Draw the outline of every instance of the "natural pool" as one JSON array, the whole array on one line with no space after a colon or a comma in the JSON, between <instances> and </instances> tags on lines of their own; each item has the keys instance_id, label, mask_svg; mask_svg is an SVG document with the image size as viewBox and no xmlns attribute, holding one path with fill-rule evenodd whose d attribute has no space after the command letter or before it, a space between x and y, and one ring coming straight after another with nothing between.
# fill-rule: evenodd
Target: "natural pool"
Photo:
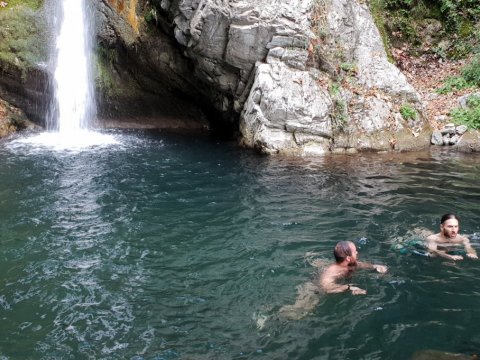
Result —
<instances>
[{"instance_id":1,"label":"natural pool","mask_svg":"<svg viewBox=\"0 0 480 360\"><path fill-rule=\"evenodd\" d=\"M460 155L447 152L329 157L313 161L262 157L210 139L168 135L117 134L121 144L81 151L57 151L5 141L0 143L0 359L410 359L416 351L433 350L470 354L480 352L480 282L480 260L466 260L456 263L391 250L393 246L409 238L415 226L438 230L438 218L445 212L457 212L462 219L462 233L472 234L474 246L480 253L480 163L478 155ZM332 259L332 247L338 240L360 240L360 259L389 265L388 275L359 271L352 281L369 292L365 297L346 294L323 296L313 312L298 321L277 318L279 308L295 301L297 286L312 278L316 270L305 259L305 253L315 252L318 259Z\"/></svg>"}]
</instances>

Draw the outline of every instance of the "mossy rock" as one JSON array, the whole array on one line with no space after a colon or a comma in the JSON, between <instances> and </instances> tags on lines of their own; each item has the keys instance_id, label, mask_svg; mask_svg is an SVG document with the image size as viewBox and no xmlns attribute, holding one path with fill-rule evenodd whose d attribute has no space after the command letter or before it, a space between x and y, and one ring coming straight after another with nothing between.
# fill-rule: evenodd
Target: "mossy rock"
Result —
<instances>
[{"instance_id":1,"label":"mossy rock","mask_svg":"<svg viewBox=\"0 0 480 360\"><path fill-rule=\"evenodd\" d=\"M8 11L18 7L27 7L32 9L37 10L43 5L44 1L42 0L4 0L4 1L7 5L4 7L0 7L0 12L3 11Z\"/></svg>"},{"instance_id":2,"label":"mossy rock","mask_svg":"<svg viewBox=\"0 0 480 360\"><path fill-rule=\"evenodd\" d=\"M48 56L48 40L49 35L46 29L46 20L40 9L42 2L37 0L22 1L9 2L5 8L0 8L0 24L3 24L0 28L0 58L3 64L8 64L12 67L24 69L31 67L35 67L42 63L46 63Z\"/></svg>"}]
</instances>

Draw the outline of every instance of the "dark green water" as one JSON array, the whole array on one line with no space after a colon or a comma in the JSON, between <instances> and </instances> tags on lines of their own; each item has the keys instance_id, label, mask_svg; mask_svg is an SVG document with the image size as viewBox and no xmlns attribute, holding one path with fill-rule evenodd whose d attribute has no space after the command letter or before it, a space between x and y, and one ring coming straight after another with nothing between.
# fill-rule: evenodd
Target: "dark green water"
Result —
<instances>
[{"instance_id":1,"label":"dark green water","mask_svg":"<svg viewBox=\"0 0 480 360\"><path fill-rule=\"evenodd\" d=\"M415 351L429 349L468 354L480 352L480 260L466 260L456 263L392 251L392 246L409 238L415 226L438 230L437 220L444 212L457 212L462 218L462 233L473 234L474 247L479 251L480 157L445 153L338 157L315 160L294 160L260 157L223 143L173 136L120 135L122 145L79 152L55 151L0 142L0 359L410 359ZM369 292L364 297L345 294L322 296L314 312L297 321L278 318L278 309L295 301L297 286L312 278L316 270L304 260L305 253L316 252L319 259L332 259L332 248L337 241L361 238L360 259L389 265L388 275L358 271L352 281Z\"/></svg>"}]
</instances>

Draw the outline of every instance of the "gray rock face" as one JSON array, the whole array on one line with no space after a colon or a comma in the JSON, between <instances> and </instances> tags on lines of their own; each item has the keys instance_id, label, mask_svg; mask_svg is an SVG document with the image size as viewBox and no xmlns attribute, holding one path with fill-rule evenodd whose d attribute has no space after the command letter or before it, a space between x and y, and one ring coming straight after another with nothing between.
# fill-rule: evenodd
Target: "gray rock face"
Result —
<instances>
[{"instance_id":1,"label":"gray rock face","mask_svg":"<svg viewBox=\"0 0 480 360\"><path fill-rule=\"evenodd\" d=\"M432 132L431 143L433 145L443 145L444 141L443 140L443 136L441 132L442 131L436 130Z\"/></svg>"},{"instance_id":2,"label":"gray rock face","mask_svg":"<svg viewBox=\"0 0 480 360\"><path fill-rule=\"evenodd\" d=\"M191 74L189 64L181 53L174 38L162 32L153 33L140 28L137 30L131 23L130 12L119 10L120 5L128 7L132 4L105 0L94 3L99 52L98 61L101 72L97 74L97 92L98 114L102 126L118 128L153 128L187 130L202 130L208 127L205 115L193 99L200 99L201 95ZM140 18L133 18L140 23Z\"/></svg>"},{"instance_id":3,"label":"gray rock face","mask_svg":"<svg viewBox=\"0 0 480 360\"><path fill-rule=\"evenodd\" d=\"M463 109L467 109L469 108L468 101L473 97L480 98L480 92L476 92L476 93L465 95L460 97L458 100L459 107Z\"/></svg>"},{"instance_id":4,"label":"gray rock face","mask_svg":"<svg viewBox=\"0 0 480 360\"><path fill-rule=\"evenodd\" d=\"M333 104L327 91L320 86L312 76L307 72L291 68L279 60L266 64L259 64L256 70L255 80L245 106L241 122L241 131L243 135L243 140L246 145L257 148L266 153L287 152L296 152L300 151L304 154L322 154L328 151L333 133L330 115Z\"/></svg>"},{"instance_id":5,"label":"gray rock face","mask_svg":"<svg viewBox=\"0 0 480 360\"><path fill-rule=\"evenodd\" d=\"M270 49L267 58L267 64L260 64L256 67L255 81L241 117L241 130L245 144L258 148L267 153L284 152L306 154L321 154L334 149L391 150L389 142L367 134L388 131L394 139L396 132L410 127L422 135L417 143L420 148L428 145L427 133L421 133L423 108L419 96L396 67L388 62L380 36L367 8L352 0L330 1L326 8L320 9L325 18L324 29L327 35L317 46L322 71L312 69L308 63L308 53L301 45L293 49L286 47L287 39L276 43L277 47ZM318 42L307 22L314 10L311 6L310 11L296 12L296 19L303 19L304 28L290 28L290 37L305 39L309 42ZM406 102L417 110L418 119L404 120L399 113L399 108ZM305 2L293 1L289 3L292 9L308 9ZM338 68L343 66L353 68L343 79L339 79ZM362 134L363 141L354 141L353 137L345 136L350 133ZM286 54L294 52L298 54L296 63L292 63ZM310 141L298 141L299 132ZM339 89L337 95L330 90L336 85ZM341 138L351 138L347 141L337 141ZM262 94L260 102L259 96L254 94Z\"/></svg>"},{"instance_id":6,"label":"gray rock face","mask_svg":"<svg viewBox=\"0 0 480 360\"><path fill-rule=\"evenodd\" d=\"M310 0L294 0L287 2L268 0L258 2L251 0L162 0L159 9L152 8L163 32L153 35L144 29L136 37L123 30L114 30L128 49L133 48L144 60L137 60L142 69L151 69L148 75L135 78L154 92L155 84L165 83L216 111L223 122L238 123L243 144L269 154L282 153L317 155L331 151L384 150L409 147L423 147L429 144L429 134L422 132L423 109L418 95L397 68L388 62L379 33L366 6L351 0L326 1L324 8L319 8L321 2ZM414 118L404 119L399 113L405 103L417 112ZM406 138L409 133L418 137L413 142ZM322 23L312 24L313 13ZM105 22L112 23L114 15L108 15ZM109 42L109 32L99 36ZM111 1L104 0L105 7L111 6Z\"/></svg>"},{"instance_id":7,"label":"gray rock face","mask_svg":"<svg viewBox=\"0 0 480 360\"><path fill-rule=\"evenodd\" d=\"M456 126L456 134L461 135L463 135L468 129L469 128L465 125L458 125L460 126Z\"/></svg>"}]
</instances>

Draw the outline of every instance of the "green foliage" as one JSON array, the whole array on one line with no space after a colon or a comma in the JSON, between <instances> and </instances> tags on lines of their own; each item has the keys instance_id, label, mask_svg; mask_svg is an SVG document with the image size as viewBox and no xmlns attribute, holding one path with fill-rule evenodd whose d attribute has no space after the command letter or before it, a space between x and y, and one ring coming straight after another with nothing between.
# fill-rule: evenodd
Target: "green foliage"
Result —
<instances>
[{"instance_id":1,"label":"green foliage","mask_svg":"<svg viewBox=\"0 0 480 360\"><path fill-rule=\"evenodd\" d=\"M404 41L415 47L409 49L414 52L419 50L422 52L432 50L443 58L462 58L474 51L477 45L477 53L480 42L480 0L369 0L369 6L376 24L380 31L385 45L402 46ZM442 23L442 31L437 33L433 42L426 46L423 37L425 28L422 23L428 19L436 19ZM387 31L388 41L384 38Z\"/></svg>"},{"instance_id":2,"label":"green foliage","mask_svg":"<svg viewBox=\"0 0 480 360\"><path fill-rule=\"evenodd\" d=\"M400 113L405 120L413 120L417 118L417 112L410 104L406 103L407 104L403 104L400 109Z\"/></svg>"},{"instance_id":3,"label":"green foliage","mask_svg":"<svg viewBox=\"0 0 480 360\"><path fill-rule=\"evenodd\" d=\"M442 94L447 94L457 90L460 90L465 89L470 87L469 83L461 76L451 76L453 77L448 77L443 86L436 91L437 93Z\"/></svg>"},{"instance_id":4,"label":"green foliage","mask_svg":"<svg viewBox=\"0 0 480 360\"><path fill-rule=\"evenodd\" d=\"M337 83L332 83L329 87L329 92L331 96L336 97L334 96L340 95L340 85Z\"/></svg>"},{"instance_id":5,"label":"green foliage","mask_svg":"<svg viewBox=\"0 0 480 360\"><path fill-rule=\"evenodd\" d=\"M334 111L332 115L333 115L333 125L336 131L343 131L347 123L348 117L348 111L347 106L344 100L340 98L335 98L334 101Z\"/></svg>"},{"instance_id":6,"label":"green foliage","mask_svg":"<svg viewBox=\"0 0 480 360\"><path fill-rule=\"evenodd\" d=\"M345 101L341 95L341 88L340 83L334 82L329 85L329 93L333 100L333 110L331 114L333 128L336 131L342 132L347 124L348 120L348 110L347 105Z\"/></svg>"},{"instance_id":7,"label":"green foliage","mask_svg":"<svg viewBox=\"0 0 480 360\"><path fill-rule=\"evenodd\" d=\"M470 96L467 102L468 108L464 109L455 109L451 112L451 116L452 120L455 124L462 124L467 126L472 129L480 129L480 96Z\"/></svg>"},{"instance_id":8,"label":"green foliage","mask_svg":"<svg viewBox=\"0 0 480 360\"><path fill-rule=\"evenodd\" d=\"M470 64L465 67L462 72L462 74L466 82L474 86L480 87L480 55L477 55Z\"/></svg>"},{"instance_id":9,"label":"green foliage","mask_svg":"<svg viewBox=\"0 0 480 360\"><path fill-rule=\"evenodd\" d=\"M440 0L440 9L449 26L450 26L452 30L457 30L461 27L463 22L467 21L472 22L478 21L478 17L480 14L480 2L477 0Z\"/></svg>"},{"instance_id":10,"label":"green foliage","mask_svg":"<svg viewBox=\"0 0 480 360\"><path fill-rule=\"evenodd\" d=\"M156 25L158 22L158 17L157 10L154 8L152 8L144 14L144 18L146 22L147 23Z\"/></svg>"},{"instance_id":11,"label":"green foliage","mask_svg":"<svg viewBox=\"0 0 480 360\"><path fill-rule=\"evenodd\" d=\"M357 65L353 63L341 63L340 65L340 69L352 75L354 75L357 73L358 69L357 70Z\"/></svg>"},{"instance_id":12,"label":"green foliage","mask_svg":"<svg viewBox=\"0 0 480 360\"><path fill-rule=\"evenodd\" d=\"M443 94L447 94L457 90L461 90L469 88L480 87L480 55L477 55L469 65L465 66L462 72L462 76L456 76L447 78L444 84L441 88L437 90L437 93Z\"/></svg>"}]
</instances>

